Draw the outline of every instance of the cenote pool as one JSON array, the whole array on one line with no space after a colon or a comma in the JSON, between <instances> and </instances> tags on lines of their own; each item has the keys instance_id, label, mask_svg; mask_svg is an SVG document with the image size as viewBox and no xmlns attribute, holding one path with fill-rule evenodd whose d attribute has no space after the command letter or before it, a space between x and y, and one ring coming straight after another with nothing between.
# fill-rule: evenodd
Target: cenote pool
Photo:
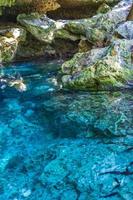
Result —
<instances>
[{"instance_id":1,"label":"cenote pool","mask_svg":"<svg viewBox=\"0 0 133 200\"><path fill-rule=\"evenodd\" d=\"M27 91L21 92L17 91L14 87L2 87L0 90L0 200L95 200L102 200L106 199L113 200L133 200L133 119L132 115L133 111L133 90L109 92L73 92L61 90L56 84L56 79L57 70L60 65L59 62L32 61L8 65L1 70L7 77L16 75L22 77L27 87Z\"/></svg>"}]
</instances>

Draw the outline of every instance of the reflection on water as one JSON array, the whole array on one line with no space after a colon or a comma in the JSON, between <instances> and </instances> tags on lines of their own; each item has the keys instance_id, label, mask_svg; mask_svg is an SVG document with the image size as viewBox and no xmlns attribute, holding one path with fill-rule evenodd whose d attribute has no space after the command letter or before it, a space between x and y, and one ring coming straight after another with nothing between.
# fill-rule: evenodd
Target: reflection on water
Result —
<instances>
[{"instance_id":1,"label":"reflection on water","mask_svg":"<svg viewBox=\"0 0 133 200\"><path fill-rule=\"evenodd\" d=\"M19 200L23 199L34 200L51 200L55 199L68 200L68 195L70 200L97 200L107 198L112 200L123 199L132 200L133 196L132 188L133 184L133 172L132 168L133 162L133 119L132 115L133 111L133 91L127 91L87 93L83 92L71 92L61 91L57 84L56 76L59 66L58 62L51 63L37 62L33 62L21 63L5 67L3 73L9 80L11 76L22 78L27 90L24 92L19 92L16 87L9 87L8 84L0 90L0 173L0 200Z\"/></svg>"}]
</instances>

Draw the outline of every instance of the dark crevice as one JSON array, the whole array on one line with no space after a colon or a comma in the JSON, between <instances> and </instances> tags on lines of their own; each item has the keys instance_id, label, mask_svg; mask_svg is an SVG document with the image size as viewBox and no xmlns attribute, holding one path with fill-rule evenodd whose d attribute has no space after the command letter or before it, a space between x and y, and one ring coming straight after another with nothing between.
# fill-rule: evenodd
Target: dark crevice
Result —
<instances>
[{"instance_id":1,"label":"dark crevice","mask_svg":"<svg viewBox=\"0 0 133 200\"><path fill-rule=\"evenodd\" d=\"M100 198L106 198L118 195L118 192L114 192L107 195L103 196L100 196Z\"/></svg>"}]
</instances>

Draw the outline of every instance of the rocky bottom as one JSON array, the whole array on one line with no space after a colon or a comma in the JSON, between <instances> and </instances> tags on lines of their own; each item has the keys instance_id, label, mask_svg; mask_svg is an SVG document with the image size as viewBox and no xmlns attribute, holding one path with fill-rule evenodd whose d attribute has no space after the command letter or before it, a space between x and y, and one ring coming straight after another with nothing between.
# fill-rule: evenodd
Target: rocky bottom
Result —
<instances>
[{"instance_id":1,"label":"rocky bottom","mask_svg":"<svg viewBox=\"0 0 133 200\"><path fill-rule=\"evenodd\" d=\"M133 200L133 194L133 120L132 116L133 110L133 92L130 90L125 91L103 92L74 92L62 91L57 87L56 80L56 76L59 65L57 61L46 63L40 61L32 62L20 63L8 66L0 71L9 79L15 76L22 76L26 85L27 90L24 92L18 92L15 88L1 85L0 96L0 191L0 200L69 200L102 200L106 199L113 200Z\"/></svg>"}]
</instances>

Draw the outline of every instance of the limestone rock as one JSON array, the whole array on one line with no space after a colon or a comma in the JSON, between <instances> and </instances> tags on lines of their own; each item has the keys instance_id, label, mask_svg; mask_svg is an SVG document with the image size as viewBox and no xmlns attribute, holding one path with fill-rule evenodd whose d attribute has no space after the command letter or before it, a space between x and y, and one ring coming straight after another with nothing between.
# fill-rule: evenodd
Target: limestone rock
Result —
<instances>
[{"instance_id":1,"label":"limestone rock","mask_svg":"<svg viewBox=\"0 0 133 200\"><path fill-rule=\"evenodd\" d=\"M2 28L1 26L0 31L0 62L8 62L13 60L16 54L18 46L19 46L20 42L21 42L25 41L26 37L26 33L24 29L20 27L15 27L17 28L11 27L13 28L9 27L4 27Z\"/></svg>"},{"instance_id":2,"label":"limestone rock","mask_svg":"<svg viewBox=\"0 0 133 200\"><path fill-rule=\"evenodd\" d=\"M116 28L119 23L126 21L128 15L130 11L132 4L131 0L130 2L122 1L110 11L104 14L100 14L102 13L96 15L91 18L76 20L71 20L66 23L65 24L65 29L73 33L74 34L82 35L83 36L90 42L95 45L100 46L101 46L112 38L112 34L113 35Z\"/></svg>"},{"instance_id":3,"label":"limestone rock","mask_svg":"<svg viewBox=\"0 0 133 200\"><path fill-rule=\"evenodd\" d=\"M41 16L37 13L36 13L29 15L23 14L18 16L17 20L21 23L21 25L25 26L28 31L36 38L40 41L46 42L47 43L51 43L51 42L53 39L54 32L56 28L55 22L52 20L47 18L45 15Z\"/></svg>"},{"instance_id":4,"label":"limestone rock","mask_svg":"<svg viewBox=\"0 0 133 200\"><path fill-rule=\"evenodd\" d=\"M37 13L32 14L28 15L24 14L19 15L17 19L19 23L23 26L25 26L27 30L28 31L37 39L46 43L52 43L53 40L57 38L74 41L79 40L83 38L85 38L90 42L96 46L102 46L104 42L105 43L111 39L117 25L120 23L125 21L130 11L132 5L131 2L126 3L125 1L122 1L110 11L110 10L105 14L98 14L95 16L91 18L82 19L76 20L58 20L56 21L51 19L44 15L40 15Z\"/></svg>"},{"instance_id":5,"label":"limestone rock","mask_svg":"<svg viewBox=\"0 0 133 200\"><path fill-rule=\"evenodd\" d=\"M128 20L133 20L133 5L132 8L128 17Z\"/></svg>"},{"instance_id":6,"label":"limestone rock","mask_svg":"<svg viewBox=\"0 0 133 200\"><path fill-rule=\"evenodd\" d=\"M20 24L26 27L27 31L31 33L34 37L40 41L47 43L52 43L55 38L59 38L61 39L75 41L80 39L80 36L72 33L64 28L65 24L70 22L68 21L61 20L57 21L53 20L44 15L40 15L36 13L28 15L23 14L18 16L18 22L20 22Z\"/></svg>"},{"instance_id":7,"label":"limestone rock","mask_svg":"<svg viewBox=\"0 0 133 200\"><path fill-rule=\"evenodd\" d=\"M48 11L55 10L60 7L59 2L58 4L57 0L16 0L16 1L12 3L12 7L4 9L3 11L3 15L7 15L16 16L21 13L28 13L37 12L42 13L44 14L48 12ZM11 0L13 1L15 0Z\"/></svg>"},{"instance_id":8,"label":"limestone rock","mask_svg":"<svg viewBox=\"0 0 133 200\"><path fill-rule=\"evenodd\" d=\"M115 32L122 37L126 39L133 39L133 21L128 21L124 23L123 23L120 25L118 27Z\"/></svg>"},{"instance_id":9,"label":"limestone rock","mask_svg":"<svg viewBox=\"0 0 133 200\"><path fill-rule=\"evenodd\" d=\"M104 3L98 8L97 13L97 14L100 13L105 13L111 10L111 8L107 5L109 4Z\"/></svg>"},{"instance_id":10,"label":"limestone rock","mask_svg":"<svg viewBox=\"0 0 133 200\"><path fill-rule=\"evenodd\" d=\"M131 47L133 44L133 40L117 40L119 41L114 41L109 47L97 50L96 49L85 53L77 54L71 59L73 60L68 61L62 65L62 72L65 74L62 79L63 84L65 87L77 89L96 90L103 90L115 88L120 88L124 87L128 80L132 79L133 71L133 66L131 62Z\"/></svg>"},{"instance_id":11,"label":"limestone rock","mask_svg":"<svg viewBox=\"0 0 133 200\"><path fill-rule=\"evenodd\" d=\"M86 40L83 40L81 39L78 45L79 49L79 51L80 53L85 52L86 52L92 49L92 45Z\"/></svg>"}]
</instances>

